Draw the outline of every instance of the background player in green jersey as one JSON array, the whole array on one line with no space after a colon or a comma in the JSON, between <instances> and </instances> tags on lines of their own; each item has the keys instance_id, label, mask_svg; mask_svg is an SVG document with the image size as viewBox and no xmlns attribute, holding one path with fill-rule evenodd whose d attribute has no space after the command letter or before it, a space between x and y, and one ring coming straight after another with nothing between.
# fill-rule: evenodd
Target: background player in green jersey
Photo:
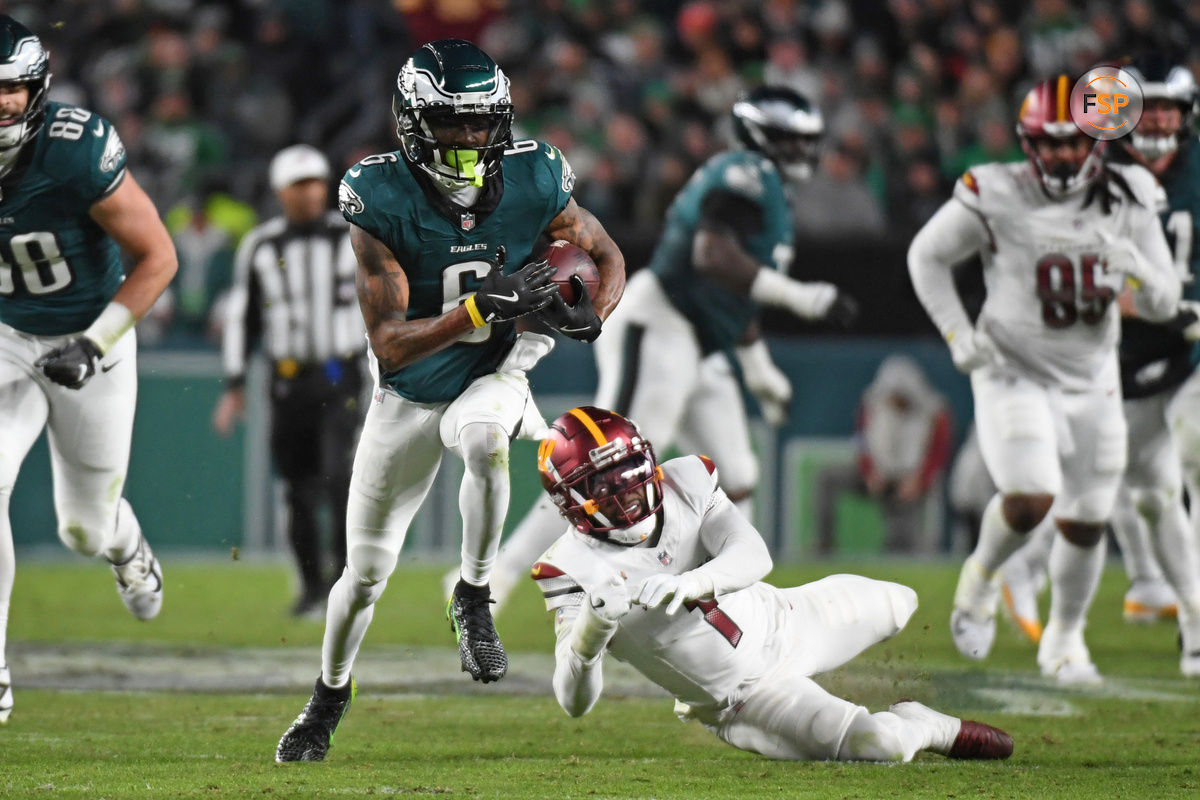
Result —
<instances>
[{"instance_id":1,"label":"background player in green jersey","mask_svg":"<svg viewBox=\"0 0 1200 800\"><path fill-rule=\"evenodd\" d=\"M1162 325L1133 317L1123 316L1120 355L1123 408L1128 427L1128 462L1111 522L1132 584L1124 600L1124 616L1130 622L1148 622L1177 615L1184 644L1180 670L1186 675L1200 675L1200 556L1197 539L1188 523L1182 491L1185 480L1194 499L1200 495L1200 374L1195 368L1200 358L1195 341L1200 338L1196 300L1200 300L1195 243L1200 232L1200 153L1193 127L1198 96L1196 80L1186 65L1175 64L1159 53L1137 58L1129 69L1140 82L1144 100L1143 116L1131 136L1121 140L1115 159L1141 164L1154 173L1165 192L1161 218L1183 286L1182 310L1176 318ZM1001 578L1009 611L1024 631L1040 631L1035 591L1049 558L1049 536L1039 534L1005 563Z\"/></svg>"},{"instance_id":2,"label":"background player in green jersey","mask_svg":"<svg viewBox=\"0 0 1200 800\"><path fill-rule=\"evenodd\" d=\"M347 568L329 595L322 668L311 700L278 745L276 761L323 760L333 731L352 698L351 668L370 621L373 607L395 566L408 527L430 487L445 449L464 459L465 472L459 500L463 524L461 576L450 598L448 613L458 638L462 668L476 680L495 681L505 674L508 660L492 622L488 581L509 500L508 443L524 429L545 425L532 403L525 373L554 345L550 336L517 332L513 320L535 312L566 335L591 342L624 290L624 260L598 220L570 199L575 177L562 153L541 141L511 141L512 108L506 76L488 55L466 40L439 40L418 48L399 73L393 103L401 145L400 151L367 157L347 171L338 196L359 262L358 291L378 381L356 452L347 517ZM532 258L543 237L569 240L587 251L598 266L602 283L593 299L582 288L574 306L567 306L550 280L553 269Z\"/></svg>"},{"instance_id":3,"label":"background player in green jersey","mask_svg":"<svg viewBox=\"0 0 1200 800\"><path fill-rule=\"evenodd\" d=\"M830 283L797 281L786 275L793 258L793 227L787 185L807 179L815 165L825 124L818 109L794 90L764 85L734 105L730 114L739 145L716 155L700 167L674 199L649 266L632 277L622 301L595 345L599 377L596 404L636 420L647 437L663 448L678 444L684 451L708 454L721 468L723 490L748 518L751 514L751 494L758 481L758 463L752 447L745 407L731 360L736 359L748 390L754 395L770 425L784 423L792 389L787 377L774 365L755 319L762 304L780 306L799 316L848 325L855 314L854 302ZM505 543L498 560L493 588L500 601L529 569L537 555L563 532L562 520L549 498L541 498Z\"/></svg>"},{"instance_id":4,"label":"background player in green jersey","mask_svg":"<svg viewBox=\"0 0 1200 800\"><path fill-rule=\"evenodd\" d=\"M136 398L136 344L132 328L170 282L177 265L174 248L153 204L127 171L124 146L110 123L85 109L48 101L48 56L37 36L9 16L0 16L0 723L13 711L11 680L5 659L7 617L14 576L14 554L8 508L20 465L43 428L48 428L58 535L71 550L111 562L121 598L134 616L147 620L157 615L162 603L162 573L122 492L127 470ZM134 262L128 277L123 277L121 250Z\"/></svg>"}]
</instances>

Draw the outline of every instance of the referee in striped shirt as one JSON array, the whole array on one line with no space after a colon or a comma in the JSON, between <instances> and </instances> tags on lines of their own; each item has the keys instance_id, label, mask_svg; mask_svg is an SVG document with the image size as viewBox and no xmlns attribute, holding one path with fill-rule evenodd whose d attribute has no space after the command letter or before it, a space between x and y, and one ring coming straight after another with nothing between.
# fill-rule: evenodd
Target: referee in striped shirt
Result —
<instances>
[{"instance_id":1,"label":"referee in striped shirt","mask_svg":"<svg viewBox=\"0 0 1200 800\"><path fill-rule=\"evenodd\" d=\"M284 213L251 230L238 246L223 338L223 363L227 386L214 411L213 424L218 434L227 435L245 410L244 384L247 355L260 338L272 365L271 388L272 414L271 449L277 470L286 483L290 514L289 535L301 578L301 592L292 610L297 616L318 613L331 585L345 565L345 515L357 429L361 419L359 399L363 386L366 340L355 287L356 263L346 221L328 206L329 163L316 148L297 144L280 151L270 163L269 176ZM317 507L323 499L329 503L333 565L323 557L317 522Z\"/></svg>"}]
</instances>

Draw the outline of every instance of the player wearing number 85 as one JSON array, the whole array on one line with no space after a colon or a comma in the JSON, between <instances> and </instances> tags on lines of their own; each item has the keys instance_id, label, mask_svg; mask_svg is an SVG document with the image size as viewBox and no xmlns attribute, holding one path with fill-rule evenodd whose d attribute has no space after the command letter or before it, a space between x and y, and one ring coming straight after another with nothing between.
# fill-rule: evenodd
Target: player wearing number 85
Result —
<instances>
[{"instance_id":1,"label":"player wearing number 85","mask_svg":"<svg viewBox=\"0 0 1200 800\"><path fill-rule=\"evenodd\" d=\"M1141 166L1106 164L1100 155L1103 144L1082 134L1069 117L1070 79L1062 75L1034 86L1022 104L1017 125L1027 162L975 166L955 185L954 194L915 237L908 254L909 269L918 297L947 341L956 366L970 374L981 450L999 490L984 513L978 545L962 567L951 616L951 634L958 649L969 658L984 659L992 645L998 592L991 578L1004 561L1046 519L1058 528L1051 558L1052 609L1037 652L1041 672L1064 684L1100 682L1083 637L1085 618L1103 566L1105 529L1126 459L1126 424L1122 413L1117 348L1120 321L1115 297L1129 287L1132 307L1146 319L1163 320L1175 315L1181 287L1156 213L1163 195L1152 175ZM950 268L975 255L982 257L987 295L977 323L972 326L954 289Z\"/></svg>"},{"instance_id":2,"label":"player wearing number 85","mask_svg":"<svg viewBox=\"0 0 1200 800\"><path fill-rule=\"evenodd\" d=\"M1012 753L1012 738L991 726L947 716L914 701L901 701L879 714L825 692L810 676L842 665L868 647L899 632L917 608L917 594L907 586L850 575L835 575L805 586L780 589L760 581L773 566L762 538L719 487L716 465L704 456L685 456L658 465L653 448L631 421L604 409L581 406L556 419L539 449L538 464L543 484L571 527L534 565L532 574L554 615L557 640L553 689L560 704L572 717L587 714L602 692L602 663L606 653L629 664L674 695L681 719L696 719L729 744L776 759L908 761L922 749L956 758L1006 758Z\"/></svg>"},{"instance_id":3,"label":"player wearing number 85","mask_svg":"<svg viewBox=\"0 0 1200 800\"><path fill-rule=\"evenodd\" d=\"M147 620L158 613L162 597L161 571L122 492L126 476L136 398L136 345L132 328L173 278L177 265L173 246L153 204L127 171L125 150L112 124L85 109L48 101L49 57L37 36L10 16L0 16L0 627L6 620L15 571L8 508L20 464L43 428L48 426L59 537L71 550L111 561L122 600L136 617ZM12 711L12 697L4 655L4 630L0 628L0 722ZM134 265L123 279L121 250Z\"/></svg>"},{"instance_id":4,"label":"player wearing number 85","mask_svg":"<svg viewBox=\"0 0 1200 800\"><path fill-rule=\"evenodd\" d=\"M430 487L445 449L464 459L465 471L460 496L463 536L460 576L446 611L457 638L462 669L485 683L502 678L508 661L490 614L489 578L509 500L508 443L518 434L535 435L545 427L531 400L526 373L554 344L548 336L517 332L513 321L535 312L566 335L591 342L624 290L624 258L598 221L570 198L575 176L561 151L541 141L512 141L513 114L507 77L489 56L470 42L448 38L424 45L410 57L399 73L392 101L401 150L369 157L347 170L338 197L358 261L358 291L378 381L356 452L347 513L347 568L330 593L321 672L311 702L278 744L278 761L321 760L351 695L350 671L376 602L396 564L408 527ZM570 241L590 254L602 279L595 298L583 293L568 307L550 281L554 267L532 258L542 236Z\"/></svg>"}]
</instances>

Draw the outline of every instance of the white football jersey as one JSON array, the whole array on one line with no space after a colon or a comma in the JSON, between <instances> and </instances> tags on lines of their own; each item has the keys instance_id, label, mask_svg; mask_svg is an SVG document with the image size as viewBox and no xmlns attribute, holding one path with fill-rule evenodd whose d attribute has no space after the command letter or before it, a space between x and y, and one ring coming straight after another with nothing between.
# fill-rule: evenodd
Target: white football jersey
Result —
<instances>
[{"instance_id":1,"label":"white football jersey","mask_svg":"<svg viewBox=\"0 0 1200 800\"><path fill-rule=\"evenodd\" d=\"M1079 392L1116 373L1115 349L1119 336L1119 312L1114 297L1122 279L1105 273L1104 242L1122 238L1131 240L1154 266L1169 271L1171 262L1155 211L1163 193L1151 173L1136 165L1109 165L1108 169L1130 188L1134 199L1114 188L1110 214L1104 214L1098 198L1084 206L1086 191L1061 201L1050 198L1028 162L974 166L955 184L954 197L982 219L989 241L981 250L987 294L977 325L993 338L1004 358L1015 368L1042 383Z\"/></svg>"},{"instance_id":2,"label":"white football jersey","mask_svg":"<svg viewBox=\"0 0 1200 800\"><path fill-rule=\"evenodd\" d=\"M636 605L622 620L608 647L611 655L626 662L679 699L693 706L725 706L739 698L739 688L761 677L791 640L780 633L786 629L788 604L778 588L759 582L709 601L686 605L673 616L666 615L665 605L651 610ZM605 584L615 575L622 575L632 591L651 573L679 574L698 567L715 555L714 546L727 533L706 520L709 513L731 502L717 486L712 461L693 455L662 463L664 501L662 534L653 544L626 548L572 530L558 540L533 567L533 576L545 596L548 609L555 611L558 627L574 619L585 592Z\"/></svg>"}]
</instances>

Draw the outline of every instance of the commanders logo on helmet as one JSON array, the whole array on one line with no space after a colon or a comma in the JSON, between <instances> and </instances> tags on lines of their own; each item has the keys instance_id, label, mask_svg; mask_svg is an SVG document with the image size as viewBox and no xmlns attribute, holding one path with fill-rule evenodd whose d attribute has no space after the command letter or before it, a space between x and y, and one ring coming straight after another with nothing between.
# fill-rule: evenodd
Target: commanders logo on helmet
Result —
<instances>
[{"instance_id":1,"label":"commanders logo on helmet","mask_svg":"<svg viewBox=\"0 0 1200 800\"><path fill-rule=\"evenodd\" d=\"M7 121L0 129L0 151L20 146L34 138L44 122L47 93L51 76L48 63L48 55L39 38L23 25L8 15L0 16L0 85L26 85L29 91L29 98L24 113Z\"/></svg>"},{"instance_id":2,"label":"commanders logo on helmet","mask_svg":"<svg viewBox=\"0 0 1200 800\"><path fill-rule=\"evenodd\" d=\"M1016 129L1022 148L1039 175L1043 186L1051 196L1060 197L1090 185L1103 172L1103 142L1089 137L1078 128L1071 116L1069 103L1073 81L1063 73L1054 78L1040 82L1029 90L1020 107ZM1069 157L1064 158L1057 155L1045 156L1044 143L1072 144L1074 153Z\"/></svg>"},{"instance_id":3,"label":"commanders logo on helmet","mask_svg":"<svg viewBox=\"0 0 1200 800\"><path fill-rule=\"evenodd\" d=\"M482 186L483 178L496 172L505 149L511 145L513 112L508 79L491 57L473 43L459 39L442 39L425 44L412 55L399 72L393 96L393 111L404 157L411 163L421 166L443 179ZM458 147L439 142L430 124L440 121L451 122L455 116L481 117L487 121L487 135L484 143L476 147Z\"/></svg>"},{"instance_id":4,"label":"commanders logo on helmet","mask_svg":"<svg viewBox=\"0 0 1200 800\"><path fill-rule=\"evenodd\" d=\"M562 513L580 532L622 545L633 545L644 541L653 529L653 519L662 505L661 474L651 443L643 438L634 423L614 412L590 406L571 409L551 423L549 432L539 447L538 465L543 485Z\"/></svg>"}]
</instances>

